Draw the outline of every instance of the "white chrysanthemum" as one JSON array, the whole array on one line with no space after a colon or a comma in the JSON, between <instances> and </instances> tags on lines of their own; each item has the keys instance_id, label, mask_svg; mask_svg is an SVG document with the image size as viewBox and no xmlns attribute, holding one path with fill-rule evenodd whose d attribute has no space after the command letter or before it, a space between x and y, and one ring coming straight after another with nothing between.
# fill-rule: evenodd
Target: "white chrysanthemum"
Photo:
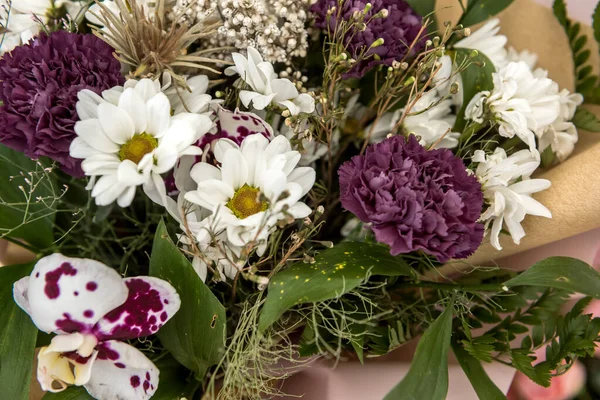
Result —
<instances>
[{"instance_id":1,"label":"white chrysanthemum","mask_svg":"<svg viewBox=\"0 0 600 400\"><path fill-rule=\"evenodd\" d=\"M578 131L574 124L570 122L573 117L578 106L582 104L584 99L582 95L577 93L570 93L567 89L563 89L559 94L557 84L554 84L554 91L559 97L560 109L558 117L552 124L535 131L538 138L538 148L540 152L545 150L549 145L559 162L565 161L571 155L578 140Z\"/></svg>"},{"instance_id":2,"label":"white chrysanthemum","mask_svg":"<svg viewBox=\"0 0 600 400\"><path fill-rule=\"evenodd\" d=\"M296 167L301 157L298 152L292 150L288 139L283 135L278 136L270 143L262 134L254 134L245 138L240 147L229 139L220 139L214 149L214 154L220 168L203 162L197 164L192 168L191 176L198 185L197 190L185 193L185 199L208 210L211 215L203 221L204 227L197 235L200 243L208 242L225 233L223 245L238 255L246 245L256 246L259 256L264 253L269 235L276 227L277 221L304 218L311 213L310 208L300 200L313 186L315 179L315 171L309 167Z\"/></svg>"},{"instance_id":3,"label":"white chrysanthemum","mask_svg":"<svg viewBox=\"0 0 600 400\"><path fill-rule=\"evenodd\" d=\"M534 154L527 150L518 151L509 157L502 148L497 148L493 154L487 155L481 150L476 150L473 157L474 162L479 163L475 173L481 184L485 200L488 206L481 219L488 229L491 224L490 241L497 250L502 250L499 240L500 231L505 226L515 243L519 244L525 233L521 224L527 214L552 218L551 212L543 205L531 197L532 194L550 188L551 182L545 179L530 179L531 174L539 167L539 161Z\"/></svg>"},{"instance_id":4,"label":"white chrysanthemum","mask_svg":"<svg viewBox=\"0 0 600 400\"><path fill-rule=\"evenodd\" d=\"M528 50L524 50L519 52L511 46L512 47L508 47L507 54L507 62L518 62L522 61L526 63L528 67L533 71L538 60L538 56Z\"/></svg>"},{"instance_id":5,"label":"white chrysanthemum","mask_svg":"<svg viewBox=\"0 0 600 400\"><path fill-rule=\"evenodd\" d=\"M543 77L535 77L525 62L510 63L493 75L494 87L491 92L486 91L476 94L467 106L465 116L469 119L481 122L488 117L498 123L500 136L511 138L515 135L528 145L531 151L536 151L534 131L545 127L553 123L558 117L560 110L559 96L555 92L555 83L550 79Z\"/></svg>"},{"instance_id":6,"label":"white chrysanthemum","mask_svg":"<svg viewBox=\"0 0 600 400\"><path fill-rule=\"evenodd\" d=\"M403 122L403 129L408 132L420 137L420 144L424 146L429 146L436 144L435 148L453 148L457 146L460 133L451 131L456 118L451 109L452 101L448 99L442 100L438 97L436 91L432 90L424 94L417 102Z\"/></svg>"},{"instance_id":7,"label":"white chrysanthemum","mask_svg":"<svg viewBox=\"0 0 600 400\"><path fill-rule=\"evenodd\" d=\"M75 131L78 137L73 140L70 149L70 156L83 159L82 167L85 174L98 179L93 184L92 195L98 205L107 205L115 201L122 207L130 205L134 197L137 186L143 185L146 193L154 200L162 204L166 196L163 180L160 175L172 169L180 157L187 155L199 155L202 151L193 144L212 127L212 122L208 116L193 114L181 114L171 117L171 106L166 95L161 92L159 82L143 79L126 86L121 93L119 88L111 89L101 97L88 90L80 91L77 108L80 119L75 126Z\"/></svg>"},{"instance_id":8,"label":"white chrysanthemum","mask_svg":"<svg viewBox=\"0 0 600 400\"><path fill-rule=\"evenodd\" d=\"M479 29L457 42L454 46L456 48L464 48L477 50L487 56L497 69L501 68L507 65L507 51L504 46L506 45L507 41L506 36L498 34L500 28L498 19L491 19Z\"/></svg>"},{"instance_id":9,"label":"white chrysanthemum","mask_svg":"<svg viewBox=\"0 0 600 400\"><path fill-rule=\"evenodd\" d=\"M245 90L240 91L240 101L247 107L251 106L257 110L262 110L272 103L288 110L293 115L297 115L302 112L307 113L312 113L315 109L315 100L309 95L304 93L300 94L294 84L288 79L282 78L278 78L271 63L264 61L258 51L252 47L248 47L248 58L238 53L233 53L232 55L235 65L226 69L225 74L230 76L235 74L239 74L241 78L253 91Z\"/></svg>"}]
</instances>

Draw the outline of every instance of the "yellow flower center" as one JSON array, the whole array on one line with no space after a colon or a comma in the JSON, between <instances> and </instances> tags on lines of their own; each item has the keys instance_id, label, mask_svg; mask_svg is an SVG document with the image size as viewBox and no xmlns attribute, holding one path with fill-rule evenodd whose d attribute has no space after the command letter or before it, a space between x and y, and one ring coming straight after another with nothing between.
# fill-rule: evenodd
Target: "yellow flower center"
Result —
<instances>
[{"instance_id":1,"label":"yellow flower center","mask_svg":"<svg viewBox=\"0 0 600 400\"><path fill-rule=\"evenodd\" d=\"M260 191L256 188L252 187L248 185L244 185L237 190L232 198L228 201L226 205L234 214L237 218L243 219L262 211L266 211L268 207L268 203L265 201L259 201L259 195Z\"/></svg>"},{"instance_id":2,"label":"yellow flower center","mask_svg":"<svg viewBox=\"0 0 600 400\"><path fill-rule=\"evenodd\" d=\"M158 147L158 140L151 135L146 133L141 133L135 135L122 146L119 152L119 157L121 161L130 160L135 163L138 164L145 155L151 152Z\"/></svg>"}]
</instances>

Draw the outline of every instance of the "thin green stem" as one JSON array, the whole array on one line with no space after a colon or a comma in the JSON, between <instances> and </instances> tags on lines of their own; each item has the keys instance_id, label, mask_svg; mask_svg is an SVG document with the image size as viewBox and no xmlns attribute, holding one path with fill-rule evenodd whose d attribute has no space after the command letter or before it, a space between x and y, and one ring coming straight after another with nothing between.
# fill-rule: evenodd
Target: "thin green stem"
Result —
<instances>
[{"instance_id":1,"label":"thin green stem","mask_svg":"<svg viewBox=\"0 0 600 400\"><path fill-rule=\"evenodd\" d=\"M410 287L425 288L429 288L438 290L453 291L478 292L482 291L489 292L499 292L504 291L502 284L481 284L465 285L427 281L412 281L410 282L403 282L394 286L397 288L405 288Z\"/></svg>"}]
</instances>

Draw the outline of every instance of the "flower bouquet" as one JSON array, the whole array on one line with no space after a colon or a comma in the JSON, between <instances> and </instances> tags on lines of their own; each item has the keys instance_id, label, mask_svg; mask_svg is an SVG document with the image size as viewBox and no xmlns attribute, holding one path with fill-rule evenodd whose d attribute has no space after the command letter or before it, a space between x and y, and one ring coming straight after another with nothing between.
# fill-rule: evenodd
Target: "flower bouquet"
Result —
<instances>
[{"instance_id":1,"label":"flower bouquet","mask_svg":"<svg viewBox=\"0 0 600 400\"><path fill-rule=\"evenodd\" d=\"M437 22L435 1L411 0L109 0L99 1L3 0L0 72L0 236L32 252L32 263L0 267L0 387L6 399L28 399L32 360L37 359L36 378L48 399L256 399L282 396L281 380L320 357L339 361L382 356L420 336L410 371L384 399L445 399L448 386L448 352L452 350L481 399L505 398L483 370L483 363L498 362L514 368L539 385L548 386L552 376L564 374L581 357L594 354L600 321L584 311L591 298L600 298L600 275L583 261L553 256L520 273L468 262L484 241L501 250L500 236L519 243L526 233L521 223L527 218L552 218L551 210L532 196L549 188L552 181L534 175L567 160L578 140L578 129L600 132L600 119L580 105L600 102L599 82L589 63L588 37L568 18L563 0L555 0L554 11L571 43L577 83L576 94L560 88L536 62L536 55L508 48L494 16L513 1L459 0L462 16L457 24ZM449 275L443 265L467 258L469 274ZM573 292L585 295L564 317L557 312ZM600 39L600 13L596 13L594 38ZM540 348L547 348L542 362L536 358Z\"/></svg>"}]
</instances>

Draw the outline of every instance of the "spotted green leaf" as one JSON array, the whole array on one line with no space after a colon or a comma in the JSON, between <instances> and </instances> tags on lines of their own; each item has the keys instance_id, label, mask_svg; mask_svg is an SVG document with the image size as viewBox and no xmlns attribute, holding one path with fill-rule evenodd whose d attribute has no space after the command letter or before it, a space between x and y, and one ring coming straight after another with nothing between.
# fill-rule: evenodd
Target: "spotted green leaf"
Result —
<instances>
[{"instance_id":1,"label":"spotted green leaf","mask_svg":"<svg viewBox=\"0 0 600 400\"><path fill-rule=\"evenodd\" d=\"M319 253L313 264L297 263L273 276L269 284L267 298L262 310L259 322L259 329L263 331L270 326L287 310L298 304L323 301L339 297L356 287L371 275L394 276L414 276L415 272L401 257L390 256L388 247L382 245L358 242L344 242Z\"/></svg>"}]
</instances>

